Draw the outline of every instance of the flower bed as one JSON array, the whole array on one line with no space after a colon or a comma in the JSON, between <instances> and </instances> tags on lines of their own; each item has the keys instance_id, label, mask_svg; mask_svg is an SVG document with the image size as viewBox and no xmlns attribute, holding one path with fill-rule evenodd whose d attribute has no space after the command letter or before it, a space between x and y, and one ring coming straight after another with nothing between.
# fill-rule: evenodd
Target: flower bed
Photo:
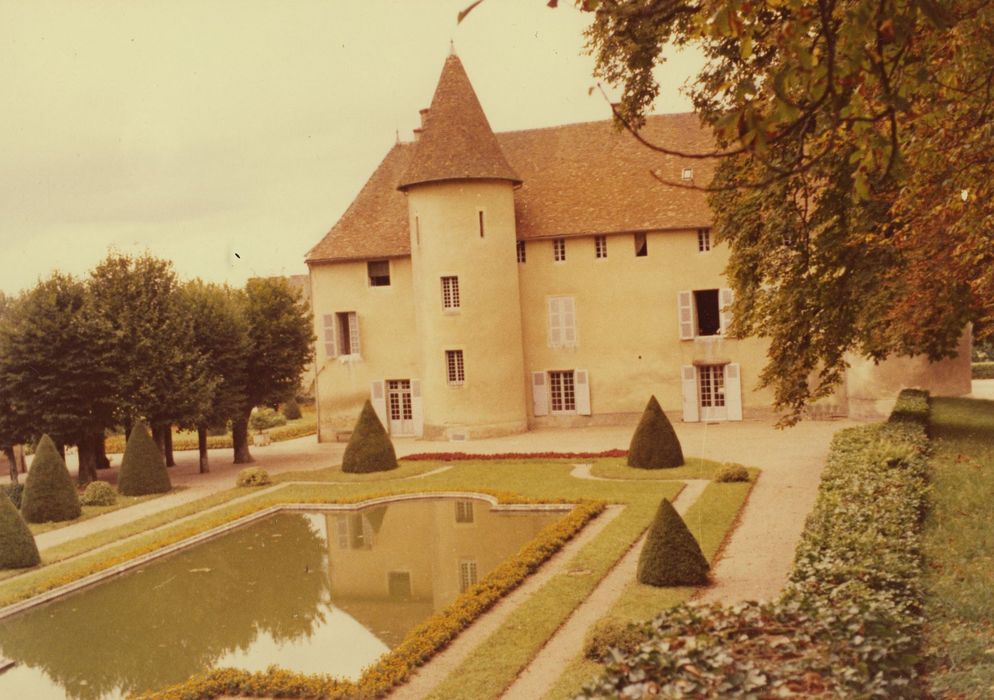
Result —
<instances>
[{"instance_id":1,"label":"flower bed","mask_svg":"<svg viewBox=\"0 0 994 700\"><path fill-rule=\"evenodd\" d=\"M843 430L834 437L814 510L805 525L789 584L780 599L766 604L747 603L731 607L681 605L644 624L644 632L652 640L626 655L615 651L603 676L584 689L585 697L659 695L665 697L702 697L751 695L774 698L790 694L902 698L919 696L918 669L922 611L920 535L927 487L927 439L920 419L922 395L905 395L899 411L915 416L911 421L900 415L890 423Z\"/></svg>"}]
</instances>

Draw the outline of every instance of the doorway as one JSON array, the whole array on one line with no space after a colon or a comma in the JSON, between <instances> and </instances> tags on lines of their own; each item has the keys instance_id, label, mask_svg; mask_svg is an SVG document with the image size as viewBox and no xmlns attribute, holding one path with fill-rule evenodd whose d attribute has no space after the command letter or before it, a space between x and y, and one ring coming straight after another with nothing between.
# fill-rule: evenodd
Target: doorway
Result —
<instances>
[{"instance_id":1,"label":"doorway","mask_svg":"<svg viewBox=\"0 0 994 700\"><path fill-rule=\"evenodd\" d=\"M387 403L389 422L389 431L392 436L414 435L413 408L411 386L410 380L387 380Z\"/></svg>"},{"instance_id":2,"label":"doorway","mask_svg":"<svg viewBox=\"0 0 994 700\"><path fill-rule=\"evenodd\" d=\"M723 365L703 365L698 367L698 371L700 410L700 419L705 422L712 421L723 421L728 419L725 392L725 374Z\"/></svg>"}]
</instances>

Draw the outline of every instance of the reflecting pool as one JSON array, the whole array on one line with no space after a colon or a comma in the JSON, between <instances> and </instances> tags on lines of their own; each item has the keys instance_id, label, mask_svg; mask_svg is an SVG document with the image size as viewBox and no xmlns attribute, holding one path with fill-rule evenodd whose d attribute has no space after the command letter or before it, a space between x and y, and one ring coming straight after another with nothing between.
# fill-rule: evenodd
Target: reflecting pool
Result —
<instances>
[{"instance_id":1,"label":"reflecting pool","mask_svg":"<svg viewBox=\"0 0 994 700\"><path fill-rule=\"evenodd\" d=\"M0 698L115 698L177 682L216 666L260 671L273 664L293 670L355 678L380 655L399 643L413 627L445 606L466 588L513 554L543 528L562 517L562 511L500 511L481 500L425 499L374 506L356 511L281 513L175 554L71 596L0 621L0 656L18 664L0 675Z\"/></svg>"}]
</instances>

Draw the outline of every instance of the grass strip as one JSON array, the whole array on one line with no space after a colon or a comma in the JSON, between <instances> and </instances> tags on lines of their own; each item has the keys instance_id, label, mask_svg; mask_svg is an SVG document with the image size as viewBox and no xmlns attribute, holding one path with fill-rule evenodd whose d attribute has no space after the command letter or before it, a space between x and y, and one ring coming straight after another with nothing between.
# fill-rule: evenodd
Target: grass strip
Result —
<instances>
[{"instance_id":1,"label":"grass strip","mask_svg":"<svg viewBox=\"0 0 994 700\"><path fill-rule=\"evenodd\" d=\"M664 469L646 469L631 467L627 465L625 457L619 458L604 458L593 461L591 474L596 477L611 479L640 480L654 481L663 480L711 479L716 471L722 467L724 463L697 457L687 457L683 466Z\"/></svg>"},{"instance_id":2,"label":"grass strip","mask_svg":"<svg viewBox=\"0 0 994 700\"><path fill-rule=\"evenodd\" d=\"M139 496L125 496L118 494L116 503L112 505L100 506L82 505L82 517L68 521L37 523L28 523L31 532L35 536L81 522L140 503L158 498L169 494L151 494ZM176 486L168 493L175 493L186 489L186 486Z\"/></svg>"}]
</instances>

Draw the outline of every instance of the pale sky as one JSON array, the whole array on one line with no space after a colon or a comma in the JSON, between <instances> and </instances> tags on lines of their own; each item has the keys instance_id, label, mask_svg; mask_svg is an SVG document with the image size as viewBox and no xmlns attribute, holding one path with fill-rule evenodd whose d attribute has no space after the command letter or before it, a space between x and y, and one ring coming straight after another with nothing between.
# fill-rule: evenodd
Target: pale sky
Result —
<instances>
[{"instance_id":1,"label":"pale sky","mask_svg":"<svg viewBox=\"0 0 994 700\"><path fill-rule=\"evenodd\" d=\"M101 2L0 0L0 222L0 290L11 293L30 286L56 269L82 276L113 249L129 253L148 252L172 260L179 275L241 285L249 276L306 273L304 255L337 220L399 135L407 142L419 121L418 110L429 104L452 39L495 132L609 118L611 112L598 92L591 95L593 59L583 53L583 30L590 18L565 2L553 11L541 0L486 0L458 27L455 16L470 0L323 1L181 0ZM690 111L690 103L677 89L697 71L702 59L692 51L674 55L659 73L663 86L656 112Z\"/></svg>"}]
</instances>

